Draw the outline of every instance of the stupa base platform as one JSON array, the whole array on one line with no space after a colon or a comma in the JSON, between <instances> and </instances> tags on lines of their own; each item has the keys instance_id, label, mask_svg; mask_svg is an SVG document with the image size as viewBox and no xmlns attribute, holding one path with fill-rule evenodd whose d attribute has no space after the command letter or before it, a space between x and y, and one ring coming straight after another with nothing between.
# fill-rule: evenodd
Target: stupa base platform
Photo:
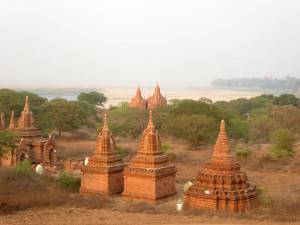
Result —
<instances>
[{"instance_id":1,"label":"stupa base platform","mask_svg":"<svg viewBox=\"0 0 300 225\"><path fill-rule=\"evenodd\" d=\"M83 173L82 171L81 182L81 186L80 191L79 189L80 194L92 194L106 196L114 195L122 193L124 189L124 183L122 171L115 172L113 173L89 171L84 171Z\"/></svg>"},{"instance_id":2,"label":"stupa base platform","mask_svg":"<svg viewBox=\"0 0 300 225\"><path fill-rule=\"evenodd\" d=\"M193 190L192 185L185 193L185 200L188 205L193 208L200 209L205 209L235 213L242 212L250 211L258 206L258 190L254 187L245 191L236 192L238 191L218 193L222 191L215 191Z\"/></svg>"},{"instance_id":3,"label":"stupa base platform","mask_svg":"<svg viewBox=\"0 0 300 225\"><path fill-rule=\"evenodd\" d=\"M124 191L122 195L126 199L132 199L143 200L153 202L160 202L168 200L173 197L176 196L177 192L175 187L175 167L168 167L170 168L158 169L152 169L138 168L139 172L143 172L142 171L154 174L163 170L168 169L172 170L174 172L166 174L159 176L155 176L143 173L139 174L137 173L124 173ZM137 170L131 168L130 171L134 172ZM124 169L128 172L128 168Z\"/></svg>"},{"instance_id":4,"label":"stupa base platform","mask_svg":"<svg viewBox=\"0 0 300 225\"><path fill-rule=\"evenodd\" d=\"M86 189L80 189L79 192L80 194L85 195L97 195L103 197L107 197L117 195L119 195L123 192L121 191L117 192L101 191Z\"/></svg>"}]
</instances>

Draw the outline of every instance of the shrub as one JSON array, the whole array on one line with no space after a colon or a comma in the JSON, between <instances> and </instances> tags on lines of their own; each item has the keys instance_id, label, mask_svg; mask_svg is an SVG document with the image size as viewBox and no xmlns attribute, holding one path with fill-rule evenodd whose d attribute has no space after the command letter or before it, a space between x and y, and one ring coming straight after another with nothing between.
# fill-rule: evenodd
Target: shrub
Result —
<instances>
[{"instance_id":1,"label":"shrub","mask_svg":"<svg viewBox=\"0 0 300 225\"><path fill-rule=\"evenodd\" d=\"M125 150L119 147L116 147L116 150L122 158L126 157L128 154L129 153Z\"/></svg>"},{"instance_id":2,"label":"shrub","mask_svg":"<svg viewBox=\"0 0 300 225\"><path fill-rule=\"evenodd\" d=\"M58 183L69 190L77 192L79 191L81 184L81 178L73 177L75 176L71 173L67 173L63 171L61 171L61 172L58 179Z\"/></svg>"},{"instance_id":3,"label":"shrub","mask_svg":"<svg viewBox=\"0 0 300 225\"><path fill-rule=\"evenodd\" d=\"M250 156L252 152L252 150L248 147L238 150L235 151L235 157L240 158L246 158Z\"/></svg>"},{"instance_id":4,"label":"shrub","mask_svg":"<svg viewBox=\"0 0 300 225\"><path fill-rule=\"evenodd\" d=\"M177 159L177 157L175 153L173 152L169 152L165 154L168 156L168 157L170 161L176 161Z\"/></svg>"},{"instance_id":5,"label":"shrub","mask_svg":"<svg viewBox=\"0 0 300 225\"><path fill-rule=\"evenodd\" d=\"M172 148L171 144L169 143L171 142L167 142L161 145L161 149L164 153L165 152Z\"/></svg>"},{"instance_id":6,"label":"shrub","mask_svg":"<svg viewBox=\"0 0 300 225\"><path fill-rule=\"evenodd\" d=\"M295 137L292 135L288 129L279 129L272 132L271 136L272 142L273 140L273 145L271 149L271 150L278 159L288 156L293 156L294 154L295 141L296 141Z\"/></svg>"},{"instance_id":7,"label":"shrub","mask_svg":"<svg viewBox=\"0 0 300 225\"><path fill-rule=\"evenodd\" d=\"M265 187L257 187L257 189L258 189L260 193L258 199L259 197L259 204L264 206L268 207L272 206L274 202L273 198L272 198L266 194L269 192L267 188Z\"/></svg>"},{"instance_id":8,"label":"shrub","mask_svg":"<svg viewBox=\"0 0 300 225\"><path fill-rule=\"evenodd\" d=\"M263 162L272 163L277 161L278 159L273 154L269 153L262 155L259 159L259 161Z\"/></svg>"},{"instance_id":9,"label":"shrub","mask_svg":"<svg viewBox=\"0 0 300 225\"><path fill-rule=\"evenodd\" d=\"M11 172L21 176L32 177L33 173L32 175L31 168L31 163L30 161L26 159L27 160L25 160L21 162L16 164L16 168L11 168Z\"/></svg>"}]
</instances>

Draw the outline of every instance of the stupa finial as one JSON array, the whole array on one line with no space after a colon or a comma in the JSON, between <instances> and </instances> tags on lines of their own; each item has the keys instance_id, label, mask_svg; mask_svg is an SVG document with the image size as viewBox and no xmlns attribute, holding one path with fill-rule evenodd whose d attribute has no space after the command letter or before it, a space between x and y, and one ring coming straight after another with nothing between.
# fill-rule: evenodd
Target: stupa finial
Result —
<instances>
[{"instance_id":1,"label":"stupa finial","mask_svg":"<svg viewBox=\"0 0 300 225\"><path fill-rule=\"evenodd\" d=\"M29 109L28 98L28 96L26 96L26 100L24 109Z\"/></svg>"},{"instance_id":2,"label":"stupa finial","mask_svg":"<svg viewBox=\"0 0 300 225\"><path fill-rule=\"evenodd\" d=\"M147 128L150 129L148 128L153 129L154 129L154 125L152 119L152 111L150 111L150 115L148 124Z\"/></svg>"},{"instance_id":3,"label":"stupa finial","mask_svg":"<svg viewBox=\"0 0 300 225\"><path fill-rule=\"evenodd\" d=\"M107 124L107 115L105 114L104 124L103 129L104 130L109 130Z\"/></svg>"}]
</instances>

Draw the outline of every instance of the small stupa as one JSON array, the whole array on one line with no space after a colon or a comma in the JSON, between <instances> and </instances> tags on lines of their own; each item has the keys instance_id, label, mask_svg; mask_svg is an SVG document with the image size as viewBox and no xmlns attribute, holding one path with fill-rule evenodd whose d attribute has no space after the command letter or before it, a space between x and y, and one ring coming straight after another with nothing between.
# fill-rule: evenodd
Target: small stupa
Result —
<instances>
[{"instance_id":1,"label":"small stupa","mask_svg":"<svg viewBox=\"0 0 300 225\"><path fill-rule=\"evenodd\" d=\"M93 156L89 157L87 165L81 166L81 186L80 190L79 190L81 194L97 194L106 196L116 194L122 192L124 188L123 175L122 173L125 166L121 157L116 150L116 144L112 134L109 130L107 124L107 118L105 114L105 119L103 128L101 132L99 133L96 145L96 149Z\"/></svg>"},{"instance_id":2,"label":"small stupa","mask_svg":"<svg viewBox=\"0 0 300 225\"><path fill-rule=\"evenodd\" d=\"M152 113L150 110L150 119L147 128L143 132L141 146L141 148L136 156L132 160L131 166L124 169L124 188L123 197L126 198L140 199L154 202L169 198L176 195L175 180L176 173L177 171L175 166L170 164L167 156L163 154L161 147L161 143L158 131L156 130L152 121Z\"/></svg>"},{"instance_id":3,"label":"small stupa","mask_svg":"<svg viewBox=\"0 0 300 225\"><path fill-rule=\"evenodd\" d=\"M200 172L196 177L196 183L188 188L185 194L185 199L188 205L195 208L219 210L223 210L229 212L241 212L248 211L254 208L258 205L258 196L259 192L255 187L250 185L247 181L247 175L239 169L241 168L238 162L235 162L232 156L230 147L225 129L225 121L222 119L220 131L214 149L212 160L206 163L204 171Z\"/></svg>"},{"instance_id":4,"label":"small stupa","mask_svg":"<svg viewBox=\"0 0 300 225\"><path fill-rule=\"evenodd\" d=\"M29 100L27 95L26 98L25 105L18 122L17 128L15 124L14 112L12 112L10 123L8 130L15 131L19 136L21 138L18 147L12 152L8 152L6 156L0 158L0 167L9 167L16 166L17 163L21 162L25 159L27 159L34 163L38 164L42 163L45 165L55 165L57 160L56 151L56 146L54 141L50 135L48 139L44 139L42 133L36 126L34 120L33 113L29 107Z\"/></svg>"},{"instance_id":5,"label":"small stupa","mask_svg":"<svg viewBox=\"0 0 300 225\"><path fill-rule=\"evenodd\" d=\"M0 112L0 130L5 130L5 118L4 113Z\"/></svg>"}]
</instances>

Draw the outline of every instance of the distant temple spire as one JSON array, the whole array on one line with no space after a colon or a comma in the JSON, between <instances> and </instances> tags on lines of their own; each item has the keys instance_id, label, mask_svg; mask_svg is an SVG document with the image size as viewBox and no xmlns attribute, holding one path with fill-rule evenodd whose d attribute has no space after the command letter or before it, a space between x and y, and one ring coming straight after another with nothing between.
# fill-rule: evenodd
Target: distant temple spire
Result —
<instances>
[{"instance_id":1,"label":"distant temple spire","mask_svg":"<svg viewBox=\"0 0 300 225\"><path fill-rule=\"evenodd\" d=\"M147 107L145 98L142 98L141 89L140 91L140 87L139 84L136 92L136 96L133 98L132 99L130 103L130 107L135 108L146 109Z\"/></svg>"}]
</instances>

